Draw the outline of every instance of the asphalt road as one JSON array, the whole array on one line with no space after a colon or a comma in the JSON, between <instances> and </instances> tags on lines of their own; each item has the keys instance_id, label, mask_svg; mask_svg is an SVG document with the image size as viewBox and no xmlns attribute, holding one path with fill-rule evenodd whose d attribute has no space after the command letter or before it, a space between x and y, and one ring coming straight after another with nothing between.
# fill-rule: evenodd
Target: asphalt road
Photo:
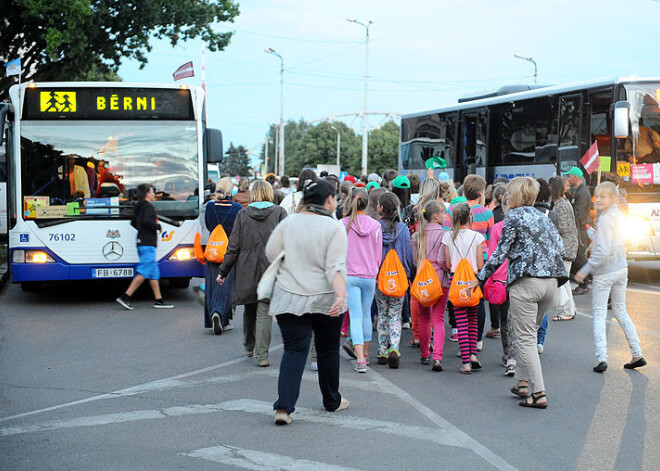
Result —
<instances>
[{"instance_id":1,"label":"asphalt road","mask_svg":"<svg viewBox=\"0 0 660 471\"><path fill-rule=\"evenodd\" d=\"M444 372L436 373L419 364L419 350L404 346L400 370L374 365L366 376L354 373L351 362L342 352L341 393L352 401L349 410L327 414L322 408L315 373L307 370L294 422L285 428L273 425L272 403L275 399L282 338L274 325L270 368L260 368L243 354L240 312L234 322L237 329L217 337L203 327L201 308L191 290L165 290L165 297L175 303L175 310L152 310L147 291L140 294L135 311L125 311L113 301L124 283L76 283L50 286L40 293L24 293L15 285L7 285L0 294L0 470L95 470L254 469L258 470L509 469L657 470L660 462L660 379L660 269L658 264L632 264L627 306L637 328L649 366L635 372L621 368L631 355L618 324L608 323L609 370L601 375L590 371L595 362L591 334L590 295L576 297L580 315L572 322L551 322L542 361L550 405L547 410L522 409L508 390L514 381L502 375L500 341L487 339L480 357L485 371L467 376L459 375L458 345L445 342ZM404 331L403 345L410 341L411 331Z\"/></svg>"}]
</instances>

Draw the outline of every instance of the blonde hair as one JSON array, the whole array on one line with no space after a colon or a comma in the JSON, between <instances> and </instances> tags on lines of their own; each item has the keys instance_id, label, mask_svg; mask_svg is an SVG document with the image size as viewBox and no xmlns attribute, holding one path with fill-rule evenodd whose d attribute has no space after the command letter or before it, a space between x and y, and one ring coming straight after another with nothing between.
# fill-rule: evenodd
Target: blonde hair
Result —
<instances>
[{"instance_id":1,"label":"blonde hair","mask_svg":"<svg viewBox=\"0 0 660 471\"><path fill-rule=\"evenodd\" d=\"M274 192L272 187L269 183L264 180L256 180L253 184L250 194L251 203L267 201L268 202L273 202L274 196Z\"/></svg>"},{"instance_id":2,"label":"blonde hair","mask_svg":"<svg viewBox=\"0 0 660 471\"><path fill-rule=\"evenodd\" d=\"M618 201L619 194L617 188L615 184L611 182L603 182L596 186L594 194L598 193L599 191L603 191L609 194L614 200Z\"/></svg>"},{"instance_id":3,"label":"blonde hair","mask_svg":"<svg viewBox=\"0 0 660 471\"><path fill-rule=\"evenodd\" d=\"M241 177L238 184L238 191L240 192L244 192L249 191L250 187L250 180L246 177Z\"/></svg>"},{"instance_id":4,"label":"blonde hair","mask_svg":"<svg viewBox=\"0 0 660 471\"><path fill-rule=\"evenodd\" d=\"M539 183L534 179L530 177L516 177L508 184L507 189L510 194L509 205L510 209L523 206L533 206L539 193L540 187Z\"/></svg>"},{"instance_id":5,"label":"blonde hair","mask_svg":"<svg viewBox=\"0 0 660 471\"><path fill-rule=\"evenodd\" d=\"M449 186L445 201L450 202L458 196L453 180L449 180L446 182Z\"/></svg>"},{"instance_id":6,"label":"blonde hair","mask_svg":"<svg viewBox=\"0 0 660 471\"><path fill-rule=\"evenodd\" d=\"M233 187L234 186L232 181L230 177L223 177L218 181L216 186L216 190L221 190L227 195L231 195Z\"/></svg>"},{"instance_id":7,"label":"blonde hair","mask_svg":"<svg viewBox=\"0 0 660 471\"><path fill-rule=\"evenodd\" d=\"M427 202L436 200L440 195L440 181L433 177L425 178L420 187L420 195L417 207L423 209Z\"/></svg>"},{"instance_id":8,"label":"blonde hair","mask_svg":"<svg viewBox=\"0 0 660 471\"><path fill-rule=\"evenodd\" d=\"M419 267L426 257L426 227L431 221L434 215L439 214L445 215L446 210L444 205L436 200L432 200L427 202L424 206L417 206L421 208L419 214L419 227L417 237L417 267Z\"/></svg>"}]
</instances>

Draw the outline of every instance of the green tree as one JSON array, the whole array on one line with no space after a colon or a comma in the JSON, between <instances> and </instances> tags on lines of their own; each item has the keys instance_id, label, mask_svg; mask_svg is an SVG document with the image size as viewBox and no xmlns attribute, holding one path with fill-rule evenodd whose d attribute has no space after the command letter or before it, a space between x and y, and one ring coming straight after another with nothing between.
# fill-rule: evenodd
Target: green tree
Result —
<instances>
[{"instance_id":1,"label":"green tree","mask_svg":"<svg viewBox=\"0 0 660 471\"><path fill-rule=\"evenodd\" d=\"M226 153L227 157L223 159L221 166L221 174L228 174L232 176L251 176L251 171L250 160L245 147L241 146L235 147L233 143L230 143L230 147Z\"/></svg>"},{"instance_id":2,"label":"green tree","mask_svg":"<svg viewBox=\"0 0 660 471\"><path fill-rule=\"evenodd\" d=\"M0 11L4 12L0 32L0 59L4 62L20 56L22 60L22 80L50 81L55 80L120 80L116 73L123 58L136 59L142 68L147 62L146 54L151 50L150 40L167 38L173 46L180 42L199 37L205 41L212 52L224 49L230 41L231 33L219 33L212 28L215 22L232 22L239 13L238 5L232 0L0 0ZM8 86L15 82L11 76L0 78L0 98L6 96Z\"/></svg>"},{"instance_id":3,"label":"green tree","mask_svg":"<svg viewBox=\"0 0 660 471\"><path fill-rule=\"evenodd\" d=\"M400 126L391 120L385 123L381 128L373 130L369 133L368 172L381 174L388 169L398 169L398 152L400 133Z\"/></svg>"}]
</instances>

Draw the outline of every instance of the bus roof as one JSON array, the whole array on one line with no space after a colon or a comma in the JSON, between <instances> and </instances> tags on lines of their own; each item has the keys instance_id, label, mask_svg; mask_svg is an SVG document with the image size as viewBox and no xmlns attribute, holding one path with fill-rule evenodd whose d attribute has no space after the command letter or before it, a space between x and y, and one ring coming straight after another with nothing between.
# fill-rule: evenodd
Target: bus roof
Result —
<instances>
[{"instance_id":1,"label":"bus roof","mask_svg":"<svg viewBox=\"0 0 660 471\"><path fill-rule=\"evenodd\" d=\"M551 95L557 95L579 90L602 87L634 82L645 82L660 81L660 77L617 76L578 82L567 84L542 87L531 90L464 102L450 105L435 109L402 115L402 119L424 116L431 114L443 113L453 111L466 110L521 100L536 98ZM486 94L485 91L479 94Z\"/></svg>"}]
</instances>

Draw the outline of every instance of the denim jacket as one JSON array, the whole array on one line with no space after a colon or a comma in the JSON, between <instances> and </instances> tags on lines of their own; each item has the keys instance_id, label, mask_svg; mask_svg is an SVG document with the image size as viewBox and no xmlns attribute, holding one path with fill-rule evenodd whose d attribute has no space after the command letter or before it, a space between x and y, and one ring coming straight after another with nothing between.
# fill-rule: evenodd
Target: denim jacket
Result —
<instances>
[{"instance_id":1,"label":"denim jacket","mask_svg":"<svg viewBox=\"0 0 660 471\"><path fill-rule=\"evenodd\" d=\"M507 283L510 287L514 282L524 277L543 278L557 278L559 287L569 279L562 260L564 249L563 243L558 231L550 219L532 206L525 206L510 210L505 217L501 236L497 247L477 277L482 282L488 279L507 258L509 262L507 277Z\"/></svg>"}]
</instances>

